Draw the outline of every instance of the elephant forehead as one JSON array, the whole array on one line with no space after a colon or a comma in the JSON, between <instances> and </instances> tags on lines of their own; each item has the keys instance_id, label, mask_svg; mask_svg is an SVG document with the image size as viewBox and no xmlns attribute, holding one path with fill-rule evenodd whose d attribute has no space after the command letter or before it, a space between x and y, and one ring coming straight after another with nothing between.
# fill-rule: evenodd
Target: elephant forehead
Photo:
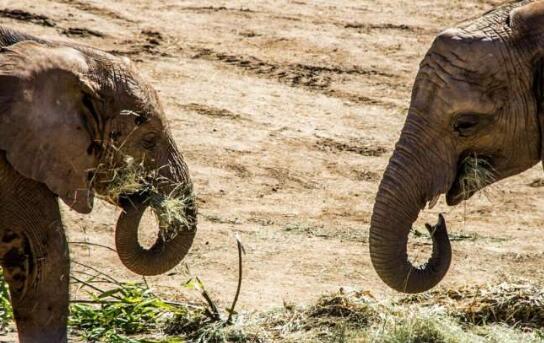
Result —
<instances>
[{"instance_id":1,"label":"elephant forehead","mask_svg":"<svg viewBox=\"0 0 544 343\"><path fill-rule=\"evenodd\" d=\"M470 47L463 53L458 49L431 49L422 63L414 87L412 102L415 106L423 110L429 110L429 106L438 107L443 111L454 112L473 112L490 113L502 106L508 95L509 82L507 73L502 66L498 54L491 49L487 49L485 53L472 54Z\"/></svg>"},{"instance_id":2,"label":"elephant forehead","mask_svg":"<svg viewBox=\"0 0 544 343\"><path fill-rule=\"evenodd\" d=\"M495 78L506 78L501 73L504 68L506 49L504 41L499 37L493 37L482 34L467 33L459 28L445 30L436 37L421 66L432 66L437 71L457 77L478 79Z\"/></svg>"},{"instance_id":3,"label":"elephant forehead","mask_svg":"<svg viewBox=\"0 0 544 343\"><path fill-rule=\"evenodd\" d=\"M504 98L501 94L503 91L501 87L489 88L485 83L475 82L473 80L453 77L446 77L438 81L430 77L420 77L416 83L413 93L412 102L412 106L421 112L430 113L448 114L459 113L495 113L504 103Z\"/></svg>"},{"instance_id":4,"label":"elephant forehead","mask_svg":"<svg viewBox=\"0 0 544 343\"><path fill-rule=\"evenodd\" d=\"M462 28L450 28L443 31L436 36L430 49L439 52L460 52L458 53L469 52L475 53L478 55L484 55L490 52L496 51L497 47L503 44L503 41L500 36L481 31L473 31L469 32Z\"/></svg>"}]
</instances>

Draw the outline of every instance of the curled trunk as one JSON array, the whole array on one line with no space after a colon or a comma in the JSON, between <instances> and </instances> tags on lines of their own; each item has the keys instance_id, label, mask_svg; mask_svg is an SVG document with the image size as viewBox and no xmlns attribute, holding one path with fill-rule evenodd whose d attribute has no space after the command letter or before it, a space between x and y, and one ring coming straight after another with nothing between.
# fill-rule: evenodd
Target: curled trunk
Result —
<instances>
[{"instance_id":1,"label":"curled trunk","mask_svg":"<svg viewBox=\"0 0 544 343\"><path fill-rule=\"evenodd\" d=\"M441 216L438 224L430 228L433 243L432 257L422 267L415 267L408 259L407 250L408 236L411 228L427 201L437 194L447 181L436 176L436 170L442 171L447 170L448 166L438 166L430 162L430 158L423 160L417 152L424 148L418 146L418 139L409 139L408 134L404 133L386 170L378 191L371 221L369 244L372 264L380 277L387 285L398 291L408 293L416 293L425 291L433 287L442 280L448 270L451 260L451 249L444 220Z\"/></svg>"},{"instance_id":2,"label":"curled trunk","mask_svg":"<svg viewBox=\"0 0 544 343\"><path fill-rule=\"evenodd\" d=\"M161 228L162 231L175 232L173 235L159 234L154 244L148 249L142 247L138 240L138 231L141 218L146 209L150 206L149 197L139 195L129 197L123 206L124 210L118 219L115 236L116 246L117 252L122 263L130 270L140 275L148 276L157 275L164 273L176 266L187 254L191 246L196 233L196 209L193 197L188 197L183 200L187 202L183 210L182 216L186 218L185 226L178 223L169 223L173 227L167 228ZM159 211L155 207L153 211ZM159 217L161 213L157 213Z\"/></svg>"}]
</instances>

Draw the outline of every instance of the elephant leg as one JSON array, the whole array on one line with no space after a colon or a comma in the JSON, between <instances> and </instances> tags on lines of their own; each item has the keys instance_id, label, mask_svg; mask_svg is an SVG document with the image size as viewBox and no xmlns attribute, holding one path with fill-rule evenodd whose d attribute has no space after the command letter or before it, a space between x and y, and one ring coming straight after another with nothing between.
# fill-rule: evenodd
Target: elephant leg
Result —
<instances>
[{"instance_id":1,"label":"elephant leg","mask_svg":"<svg viewBox=\"0 0 544 343\"><path fill-rule=\"evenodd\" d=\"M5 278L9 285L11 299L20 342L67 342L67 324L69 297L69 259L68 248L62 224L57 198L44 185L25 178L14 172L0 155L0 261L4 271Z\"/></svg>"}]
</instances>

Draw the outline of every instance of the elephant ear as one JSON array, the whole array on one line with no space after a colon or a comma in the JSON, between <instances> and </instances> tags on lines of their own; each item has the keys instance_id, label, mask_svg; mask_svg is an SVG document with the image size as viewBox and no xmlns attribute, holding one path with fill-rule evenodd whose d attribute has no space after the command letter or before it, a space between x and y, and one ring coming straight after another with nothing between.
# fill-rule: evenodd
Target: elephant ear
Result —
<instances>
[{"instance_id":1,"label":"elephant ear","mask_svg":"<svg viewBox=\"0 0 544 343\"><path fill-rule=\"evenodd\" d=\"M544 1L537 1L513 9L509 14L508 23L512 31L513 37L519 46L524 50L524 55L529 56L533 75L533 90L537 107L538 120L540 125L541 139L541 160L544 161Z\"/></svg>"},{"instance_id":2,"label":"elephant ear","mask_svg":"<svg viewBox=\"0 0 544 343\"><path fill-rule=\"evenodd\" d=\"M93 194L90 188L89 172L96 168L98 158L94 155L97 148L96 135L102 123L94 105L99 99L95 92L96 86L84 76L90 69L83 54L74 48L48 46L33 42L25 41L0 50L0 150L4 150L9 163L23 176L43 183L73 209L81 213L88 213L93 207Z\"/></svg>"}]
</instances>

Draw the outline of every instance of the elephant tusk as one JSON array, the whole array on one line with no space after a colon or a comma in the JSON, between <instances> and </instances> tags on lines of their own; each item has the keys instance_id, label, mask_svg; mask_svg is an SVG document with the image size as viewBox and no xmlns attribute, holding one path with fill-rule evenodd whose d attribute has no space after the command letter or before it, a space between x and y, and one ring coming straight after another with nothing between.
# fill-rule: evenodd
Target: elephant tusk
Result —
<instances>
[{"instance_id":1,"label":"elephant tusk","mask_svg":"<svg viewBox=\"0 0 544 343\"><path fill-rule=\"evenodd\" d=\"M432 209L437 203L440 197L440 194L435 195L431 200L430 200L428 205L428 209Z\"/></svg>"}]
</instances>

